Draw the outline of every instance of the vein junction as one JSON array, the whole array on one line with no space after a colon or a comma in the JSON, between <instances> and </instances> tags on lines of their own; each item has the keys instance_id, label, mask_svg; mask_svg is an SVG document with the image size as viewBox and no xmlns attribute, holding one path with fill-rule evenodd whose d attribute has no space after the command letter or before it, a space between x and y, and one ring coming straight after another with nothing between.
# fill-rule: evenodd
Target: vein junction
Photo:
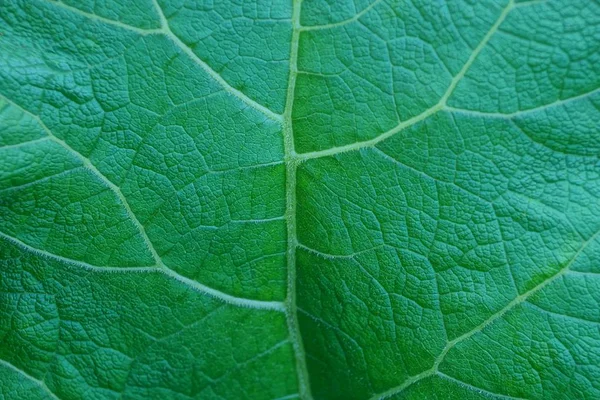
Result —
<instances>
[{"instance_id":1,"label":"vein junction","mask_svg":"<svg viewBox=\"0 0 600 400\"><path fill-rule=\"evenodd\" d=\"M542 282L528 291L516 297L504 307L500 310L492 315L481 324L470 331L448 342L440 354L439 354L431 368L419 374L409 378L399 386L382 393L373 396L370 400L383 399L401 392L413 384L430 376L437 375L449 376L440 372L439 368L449 351L459 343L464 341L481 331L498 319L517 306L523 303L530 297L569 272L570 268L587 247L600 237L600 229L581 245L570 261L555 274Z\"/></svg>"},{"instance_id":2,"label":"vein junction","mask_svg":"<svg viewBox=\"0 0 600 400\"><path fill-rule=\"evenodd\" d=\"M289 74L283 125L284 144L286 167L286 208L287 242L287 267L288 279L286 305L288 328L295 352L300 398L305 399L311 399L311 395L309 383L309 376L297 317L296 294L296 252L298 245L296 229L296 175L298 163L295 157L292 114L296 81L298 71L297 67L300 26L301 0L293 0L292 27L293 31L290 52Z\"/></svg>"},{"instance_id":3,"label":"vein junction","mask_svg":"<svg viewBox=\"0 0 600 400\"><path fill-rule=\"evenodd\" d=\"M287 243L288 289L285 303L267 302L237 298L207 287L180 275L166 267L155 250L142 225L136 218L119 188L104 176L91 162L71 148L65 142L53 135L37 116L32 115L46 131L49 138L71 152L117 196L144 239L156 263L155 267L142 267L139 271L159 271L202 292L232 304L248 307L285 311L291 340L295 350L301 398L307 399L311 397L304 351L297 318L296 293L296 251L299 245L296 230L296 173L298 165L304 161L372 147L403 130L428 118L438 112L443 111L471 113L488 117L510 118L573 100L568 99L532 109L510 114L491 114L448 107L447 102L457 86L508 15L517 5L514 0L510 1L497 20L472 53L457 75L453 79L438 103L418 115L400 123L393 128L369 140L307 153L296 153L294 146L293 124L292 117L294 93L296 85L299 37L302 31L332 27L355 21L381 0L376 1L356 17L338 24L318 27L301 27L300 22L301 0L294 0L293 5L292 25L293 29L290 51L289 74L285 109L283 114L275 113L230 85L172 32L166 18L157 2L152 0L161 21L161 27L157 29L142 29L84 12L78 9L55 1L50 2L60 7L92 19L145 35L156 34L165 35L230 94L267 117L282 124L284 137L286 176L286 205ZM570 266L586 247L599 236L600 231L585 242L568 264L555 275L527 292L517 297L475 329L447 343L431 368L408 379L399 386L374 396L373 399L385 398L400 392L416 382L434 375L441 375L439 367L448 353L456 344L469 338L486 327L534 294L568 272ZM102 269L72 260L68 260L33 248L0 232L1 236L33 252L74 265ZM599 89L584 95L596 93ZM122 271L132 271L136 269L125 269Z\"/></svg>"},{"instance_id":4,"label":"vein junction","mask_svg":"<svg viewBox=\"0 0 600 400\"><path fill-rule=\"evenodd\" d=\"M508 114L479 112L480 111L456 109L447 105L448 100L473 63L506 18L513 9L541 2L547 0L536 0L518 3L514 0L510 0L498 19L471 54L469 58L461 70L452 80L445 93L436 104L410 119L401 122L393 128L371 139L317 151L302 153L296 153L292 146L286 154L289 159L294 159L299 162L311 159L331 156L345 152L356 151L366 148L373 147L379 143L441 111L455 112L482 116L492 118L512 118L525 114L530 113L592 95L598 92L600 88L587 93L530 109ZM230 94L270 119L278 122L285 126L291 124L291 109L286 109L289 103L290 95L293 99L295 85L287 90L286 108L283 114L276 113L251 98L236 88L232 86L205 62L170 29L168 21L157 1L152 0L161 22L161 27L157 29L143 29L83 11L55 0L45 0L59 7L93 20L119 27L145 36L155 34L164 35L178 48L197 64ZM352 18L334 24L310 26L302 26L299 21L292 21L293 27L293 35L292 46L298 46L300 32L333 28L354 22L374 8L381 0L376 0ZM290 59L290 80L294 79L298 72L297 63Z\"/></svg>"},{"instance_id":5,"label":"vein junction","mask_svg":"<svg viewBox=\"0 0 600 400\"><path fill-rule=\"evenodd\" d=\"M137 267L137 272L147 272L158 271L171 278L191 287L196 290L212 297L217 298L227 303L244 307L283 311L283 303L274 301L262 301L236 297L207 286L179 274L165 265L148 236L144 227L137 218L120 188L111 181L94 166L91 161L75 150L51 131L39 117L1 94L1 98L31 116L47 134L47 140L51 140L65 149L82 163L84 167L94 174L118 199L124 208L129 218L138 230L154 260L155 265L151 267ZM136 268L108 268L95 266L78 261L64 258L32 247L0 231L0 236L31 252L69 264L93 270L117 272L134 271Z\"/></svg>"}]
</instances>

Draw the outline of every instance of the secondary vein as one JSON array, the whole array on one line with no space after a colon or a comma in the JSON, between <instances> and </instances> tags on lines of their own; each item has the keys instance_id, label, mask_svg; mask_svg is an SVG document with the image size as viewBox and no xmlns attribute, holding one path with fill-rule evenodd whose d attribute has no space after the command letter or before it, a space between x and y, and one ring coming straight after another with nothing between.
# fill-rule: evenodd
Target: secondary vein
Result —
<instances>
[{"instance_id":1,"label":"secondary vein","mask_svg":"<svg viewBox=\"0 0 600 400\"><path fill-rule=\"evenodd\" d=\"M2 365L9 369L14 371L25 378L33 383L47 393L50 398L56 400L60 400L60 398L50 390L44 381L35 378L23 370L18 368L12 364L5 360L0 359L0 365Z\"/></svg>"},{"instance_id":2,"label":"secondary vein","mask_svg":"<svg viewBox=\"0 0 600 400\"><path fill-rule=\"evenodd\" d=\"M445 109L447 101L481 52L486 46L510 12L514 7L514 0L510 0L494 24L473 51L457 75L453 78L445 92L438 102L434 105L421 113L407 120L402 122L393 128L372 139L318 151L304 153L298 154L298 159L305 160L330 156L345 152L358 150L368 147L372 147L385 140L393 136L397 133L431 116L441 110Z\"/></svg>"},{"instance_id":3,"label":"secondary vein","mask_svg":"<svg viewBox=\"0 0 600 400\"><path fill-rule=\"evenodd\" d=\"M147 268L159 271L168 276L196 290L212 297L220 299L228 303L244 307L273 309L274 310L282 311L281 303L275 302L239 298L221 291L202 284L186 277L165 265L149 237L146 232L145 228L135 215L126 198L119 187L100 171L96 167L91 161L54 134L38 115L35 114L0 93L0 98L20 109L33 118L47 135L48 139L56 143L61 146L81 162L85 168L100 180L103 185L115 195L123 207L132 224L136 227L146 246L153 258L155 265ZM12 240L15 244L26 245L18 240L0 232L0 237L4 237ZM103 267L93 266L86 264L98 270L104 270ZM49 256L52 254L41 251L45 255ZM79 265L84 265L85 263L78 262ZM125 269L131 272L132 269ZM63 260L69 260L64 257Z\"/></svg>"},{"instance_id":4,"label":"secondary vein","mask_svg":"<svg viewBox=\"0 0 600 400\"><path fill-rule=\"evenodd\" d=\"M55 0L45 0L55 6L89 19L114 26L131 31L143 36L152 35L162 35L171 41L176 47L180 49L193 61L199 66L228 93L264 115L268 118L277 121L282 121L282 116L274 112L251 98L234 87L230 84L205 62L195 54L193 50L188 46L177 36L173 33L163 12L156 0L153 0L153 5L157 13L161 23L161 28L150 29L140 28L84 11Z\"/></svg>"},{"instance_id":5,"label":"secondary vein","mask_svg":"<svg viewBox=\"0 0 600 400\"><path fill-rule=\"evenodd\" d=\"M439 367L445 359L450 350L460 343L465 341L494 323L497 320L505 315L519 305L522 304L529 298L542 290L553 282L569 273L571 267L588 246L597 240L600 236L600 230L599 230L583 243L571 258L559 271L526 292L517 296L503 308L493 314L479 325L460 336L448 342L436 359L432 367L415 376L408 378L405 382L398 386L380 394L375 395L370 399L384 399L401 392L416 382L438 373Z\"/></svg>"},{"instance_id":6,"label":"secondary vein","mask_svg":"<svg viewBox=\"0 0 600 400\"><path fill-rule=\"evenodd\" d=\"M353 16L344 20L338 22L326 24L318 25L314 25L302 26L300 30L306 31L315 30L319 30L335 28L343 26L351 23L356 21L376 6L383 0L375 0Z\"/></svg>"},{"instance_id":7,"label":"secondary vein","mask_svg":"<svg viewBox=\"0 0 600 400\"><path fill-rule=\"evenodd\" d=\"M116 267L104 267L94 265L81 261L64 257L32 246L12 236L0 231L0 238L8 241L28 252L40 257L56 261L68 267L74 267L98 273L125 273L129 274L134 273L155 273L163 275L189 287L194 290L205 295L218 299L228 304L240 307L283 312L284 308L283 302L275 301L266 301L243 298L230 295L207 286L178 274L169 269L152 266Z\"/></svg>"}]
</instances>

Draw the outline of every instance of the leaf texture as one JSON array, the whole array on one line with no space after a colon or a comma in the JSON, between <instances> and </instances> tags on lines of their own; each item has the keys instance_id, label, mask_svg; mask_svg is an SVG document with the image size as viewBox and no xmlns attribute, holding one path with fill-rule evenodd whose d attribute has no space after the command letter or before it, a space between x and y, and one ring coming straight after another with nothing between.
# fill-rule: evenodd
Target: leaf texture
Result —
<instances>
[{"instance_id":1,"label":"leaf texture","mask_svg":"<svg viewBox=\"0 0 600 400\"><path fill-rule=\"evenodd\" d=\"M600 399L600 3L588 0L243 0L0 0L0 399Z\"/></svg>"}]
</instances>

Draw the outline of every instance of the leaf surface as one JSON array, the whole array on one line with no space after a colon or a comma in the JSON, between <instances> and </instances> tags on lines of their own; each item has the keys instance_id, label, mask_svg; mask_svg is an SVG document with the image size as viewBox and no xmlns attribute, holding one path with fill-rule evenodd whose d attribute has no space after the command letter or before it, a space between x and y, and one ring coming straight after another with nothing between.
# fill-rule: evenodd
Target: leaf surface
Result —
<instances>
[{"instance_id":1,"label":"leaf surface","mask_svg":"<svg viewBox=\"0 0 600 400\"><path fill-rule=\"evenodd\" d=\"M190 0L4 0L0 10L0 398L23 399L596 399L600 390L600 4L587 0L501 0L440 2L431 0L268 0L207 2Z\"/></svg>"}]
</instances>

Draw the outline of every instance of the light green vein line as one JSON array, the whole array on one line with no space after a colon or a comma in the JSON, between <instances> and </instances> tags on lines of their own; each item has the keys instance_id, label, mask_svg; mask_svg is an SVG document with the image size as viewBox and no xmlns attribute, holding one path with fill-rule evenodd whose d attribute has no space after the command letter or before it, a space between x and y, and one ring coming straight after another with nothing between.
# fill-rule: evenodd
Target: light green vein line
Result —
<instances>
[{"instance_id":1,"label":"light green vein line","mask_svg":"<svg viewBox=\"0 0 600 400\"><path fill-rule=\"evenodd\" d=\"M446 92L438 104L445 108L447 101L452 94L459 83L463 78L481 52L487 45L513 8L516 0L510 0L507 5L503 10L496 21L471 54L462 68L457 75L453 78L451 83Z\"/></svg>"},{"instance_id":2,"label":"light green vein line","mask_svg":"<svg viewBox=\"0 0 600 400\"><path fill-rule=\"evenodd\" d=\"M591 324L600 325L600 321L589 318L585 318L571 315L567 314L563 314L546 309L530 301L527 301L527 306L534 310L551 317L563 320L572 321L582 324ZM570 276L574 276L573 271L570 270L569 273Z\"/></svg>"},{"instance_id":3,"label":"light green vein line","mask_svg":"<svg viewBox=\"0 0 600 400\"><path fill-rule=\"evenodd\" d=\"M474 391L478 393L485 394L494 398L494 397L502 399L519 400L526 400L526 399L515 397L497 393L494 393L467 383L459 380L453 377L443 373L439 372L435 374L442 378L452 382L469 390Z\"/></svg>"},{"instance_id":4,"label":"light green vein line","mask_svg":"<svg viewBox=\"0 0 600 400\"><path fill-rule=\"evenodd\" d=\"M0 365L2 365L9 369L14 371L25 378L29 380L39 387L45 392L53 399L60 400L58 396L53 393L42 380L37 379L28 374L24 371L16 367L10 363L4 360L0 359Z\"/></svg>"},{"instance_id":5,"label":"light green vein line","mask_svg":"<svg viewBox=\"0 0 600 400\"><path fill-rule=\"evenodd\" d=\"M299 153L296 157L300 160L305 160L330 156L346 152L355 151L365 148L373 147L380 142L413 125L429 117L443 108L440 104L437 104L424 112L401 123L392 129L372 139L341 146L318 151L303 153Z\"/></svg>"},{"instance_id":6,"label":"light green vein line","mask_svg":"<svg viewBox=\"0 0 600 400\"><path fill-rule=\"evenodd\" d=\"M400 123L395 127L370 140L362 141L342 146L334 147L324 150L297 154L298 159L305 160L330 156L346 152L359 150L368 147L372 147L401 131L427 118L446 107L446 103L449 98L481 52L491 39L510 12L514 6L514 0L510 0L494 24L473 51L457 75L452 80L445 93L435 105L418 115Z\"/></svg>"},{"instance_id":7,"label":"light green vein line","mask_svg":"<svg viewBox=\"0 0 600 400\"><path fill-rule=\"evenodd\" d=\"M222 86L225 91L232 95L269 118L275 121L282 122L283 116L272 111L266 107L252 99L237 89L232 86L215 71L204 61L188 46L177 36L171 30L169 23L160 6L156 0L153 0L154 7L160 18L163 32L165 36L171 40L174 44L184 52L198 65L217 82Z\"/></svg>"},{"instance_id":8,"label":"light green vein line","mask_svg":"<svg viewBox=\"0 0 600 400\"><path fill-rule=\"evenodd\" d=\"M545 110L551 108L556 107L580 100L589 98L600 92L600 88L595 89L590 91L576 96L557 100L553 102L532 108L509 113L503 113L479 111L474 110L464 109L447 106L443 109L446 111L462 114L482 117L485 118L490 118L509 119Z\"/></svg>"},{"instance_id":9,"label":"light green vein line","mask_svg":"<svg viewBox=\"0 0 600 400\"><path fill-rule=\"evenodd\" d=\"M71 147L63 140L57 137L47 126L38 115L32 113L3 95L1 97L21 110L31 116L46 133L50 140L60 145L79 160L83 165L87 169L100 179L102 183L110 189L117 197L122 204L128 216L140 233L146 246L152 255L157 265L161 266L166 268L156 250L150 240L143 226L139 221L133 212L121 189L117 186L105 176L92 164L90 160Z\"/></svg>"},{"instance_id":10,"label":"light green vein line","mask_svg":"<svg viewBox=\"0 0 600 400\"><path fill-rule=\"evenodd\" d=\"M38 185L45 182L74 174L83 168L82 165L74 168L66 170L50 175L22 184L9 186L0 190L0 194L13 191L17 191L34 186Z\"/></svg>"},{"instance_id":11,"label":"light green vein line","mask_svg":"<svg viewBox=\"0 0 600 400\"><path fill-rule=\"evenodd\" d=\"M360 18L367 13L378 4L384 0L375 0L361 11L357 13L352 17L338 22L328 24L307 26L301 26L300 31L320 30L334 28L338 27L343 26L356 21Z\"/></svg>"},{"instance_id":12,"label":"light green vein line","mask_svg":"<svg viewBox=\"0 0 600 400\"><path fill-rule=\"evenodd\" d=\"M94 20L134 32L144 36L154 34L159 34L168 38L175 46L179 48L198 65L227 92L240 100L250 107L260 112L272 120L282 122L282 115L275 113L266 107L253 100L237 89L233 87L226 81L222 77L200 58L184 43L172 32L165 16L156 0L152 1L161 22L161 28L155 29L145 29L139 28L113 20L83 11L79 9L54 0L45 0L54 5L89 19Z\"/></svg>"},{"instance_id":13,"label":"light green vein line","mask_svg":"<svg viewBox=\"0 0 600 400\"><path fill-rule=\"evenodd\" d=\"M107 267L97 266L81 261L68 258L48 252L48 251L36 248L26 243L3 232L0 232L0 237L33 254L40 257L57 261L65 265L79 268L98 273L124 274L137 273L154 273L164 275L185 285L200 293L204 294L222 301L225 303L245 308L272 310L280 312L285 312L284 303L273 301L264 301L241 298L232 296L201 284L198 282L181 276L169 269L154 267Z\"/></svg>"},{"instance_id":14,"label":"light green vein line","mask_svg":"<svg viewBox=\"0 0 600 400\"><path fill-rule=\"evenodd\" d=\"M138 33L138 34L143 35L159 34L163 33L163 29L145 29L126 24L119 21L107 18L94 14L86 12L75 7L73 7L59 1L51 0L47 0L45 1L57 7L79 15L83 17L107 24Z\"/></svg>"},{"instance_id":15,"label":"light green vein line","mask_svg":"<svg viewBox=\"0 0 600 400\"><path fill-rule=\"evenodd\" d=\"M514 6L515 8L520 7L532 6L540 4L545 4L549 2L549 0L531 0L529 1L525 1L517 3L516 2Z\"/></svg>"},{"instance_id":16,"label":"light green vein line","mask_svg":"<svg viewBox=\"0 0 600 400\"><path fill-rule=\"evenodd\" d=\"M570 273L571 276L585 276L596 279L600 279L600 272L586 271L571 270Z\"/></svg>"},{"instance_id":17,"label":"light green vein line","mask_svg":"<svg viewBox=\"0 0 600 400\"><path fill-rule=\"evenodd\" d=\"M0 146L0 150L7 150L20 148L29 146L30 145L38 144L40 142L46 141L50 139L48 136L45 136L40 138L24 142L17 143L8 145Z\"/></svg>"},{"instance_id":18,"label":"light green vein line","mask_svg":"<svg viewBox=\"0 0 600 400\"><path fill-rule=\"evenodd\" d=\"M260 309L271 310L281 312L285 312L284 303L277 301L265 301L242 298L230 295L202 284L194 280L190 279L178 274L170 269L165 269L159 268L157 271L178 281L200 292L221 300L229 304L230 304L245 308Z\"/></svg>"},{"instance_id":19,"label":"light green vein line","mask_svg":"<svg viewBox=\"0 0 600 400\"><path fill-rule=\"evenodd\" d=\"M454 339L448 343L436 361L435 366L439 366L447 354L456 344L461 342L480 332L496 320L518 305L522 303L528 298L564 275L568 272L570 267L578 258L585 249L600 236L600 231L598 231L580 246L578 250L566 265L557 273L526 292L516 297L503 308L491 316L485 321L470 331Z\"/></svg>"},{"instance_id":20,"label":"light green vein line","mask_svg":"<svg viewBox=\"0 0 600 400\"><path fill-rule=\"evenodd\" d=\"M138 266L140 267L107 267L97 266L81 261L61 256L32 246L24 242L19 239L0 231L0 237L10 242L28 252L40 257L57 261L61 263L91 271L118 273L127 272L140 272L159 271L160 269L156 267Z\"/></svg>"},{"instance_id":21,"label":"light green vein line","mask_svg":"<svg viewBox=\"0 0 600 400\"><path fill-rule=\"evenodd\" d=\"M418 381L437 373L440 365L444 360L449 351L458 344L468 339L474 335L482 331L517 306L523 303L530 297L569 272L570 268L588 246L596 240L600 235L600 229L581 245L577 251L565 266L562 267L557 273L543 281L536 286L524 293L516 297L504 307L492 315L478 326L458 337L448 342L435 361L431 368L415 376L409 378L400 385L384 392L373 396L371 400L384 399L399 393Z\"/></svg>"},{"instance_id":22,"label":"light green vein line","mask_svg":"<svg viewBox=\"0 0 600 400\"><path fill-rule=\"evenodd\" d=\"M288 329L295 353L300 399L307 400L312 398L304 348L298 322L296 300L296 282L297 278L296 267L296 252L298 244L296 228L296 175L298 162L295 156L292 115L295 88L298 71L297 66L300 29L301 0L293 0L292 25L292 38L290 48L290 61L289 74L283 125L284 146L286 167L286 211L285 215L287 230L287 255L286 259L288 280L287 285L286 309Z\"/></svg>"},{"instance_id":23,"label":"light green vein line","mask_svg":"<svg viewBox=\"0 0 600 400\"><path fill-rule=\"evenodd\" d=\"M63 147L81 161L84 167L90 171L106 186L116 195L124 208L130 220L138 230L148 249L152 255L155 262L156 269L160 269L162 273L190 286L199 291L227 302L245 307L277 309L282 312L281 302L269 302L239 298L209 287L198 282L182 276L166 266L162 261L147 234L144 227L139 221L133 212L127 200L118 186L113 183L105 176L85 157L69 146L66 142L55 136L40 118L3 95L0 95L0 97L29 115L39 124L51 140Z\"/></svg>"},{"instance_id":24,"label":"light green vein line","mask_svg":"<svg viewBox=\"0 0 600 400\"><path fill-rule=\"evenodd\" d=\"M435 374L437 371L431 368L416 375L410 377L405 380L402 384L398 386L381 393L372 396L369 400L382 400L390 397L396 394L400 393L417 382L429 377Z\"/></svg>"},{"instance_id":25,"label":"light green vein line","mask_svg":"<svg viewBox=\"0 0 600 400\"><path fill-rule=\"evenodd\" d=\"M364 253L371 252L377 249L386 247L383 245L378 245L367 249L352 253L348 254L344 254L338 255L325 253L315 249L309 247L298 242L296 247L302 250L313 254L319 257L326 259L353 259Z\"/></svg>"},{"instance_id":26,"label":"light green vein line","mask_svg":"<svg viewBox=\"0 0 600 400\"><path fill-rule=\"evenodd\" d=\"M288 395L274 399L275 400L288 400L297 399L299 398L299 394L292 394Z\"/></svg>"}]
</instances>

